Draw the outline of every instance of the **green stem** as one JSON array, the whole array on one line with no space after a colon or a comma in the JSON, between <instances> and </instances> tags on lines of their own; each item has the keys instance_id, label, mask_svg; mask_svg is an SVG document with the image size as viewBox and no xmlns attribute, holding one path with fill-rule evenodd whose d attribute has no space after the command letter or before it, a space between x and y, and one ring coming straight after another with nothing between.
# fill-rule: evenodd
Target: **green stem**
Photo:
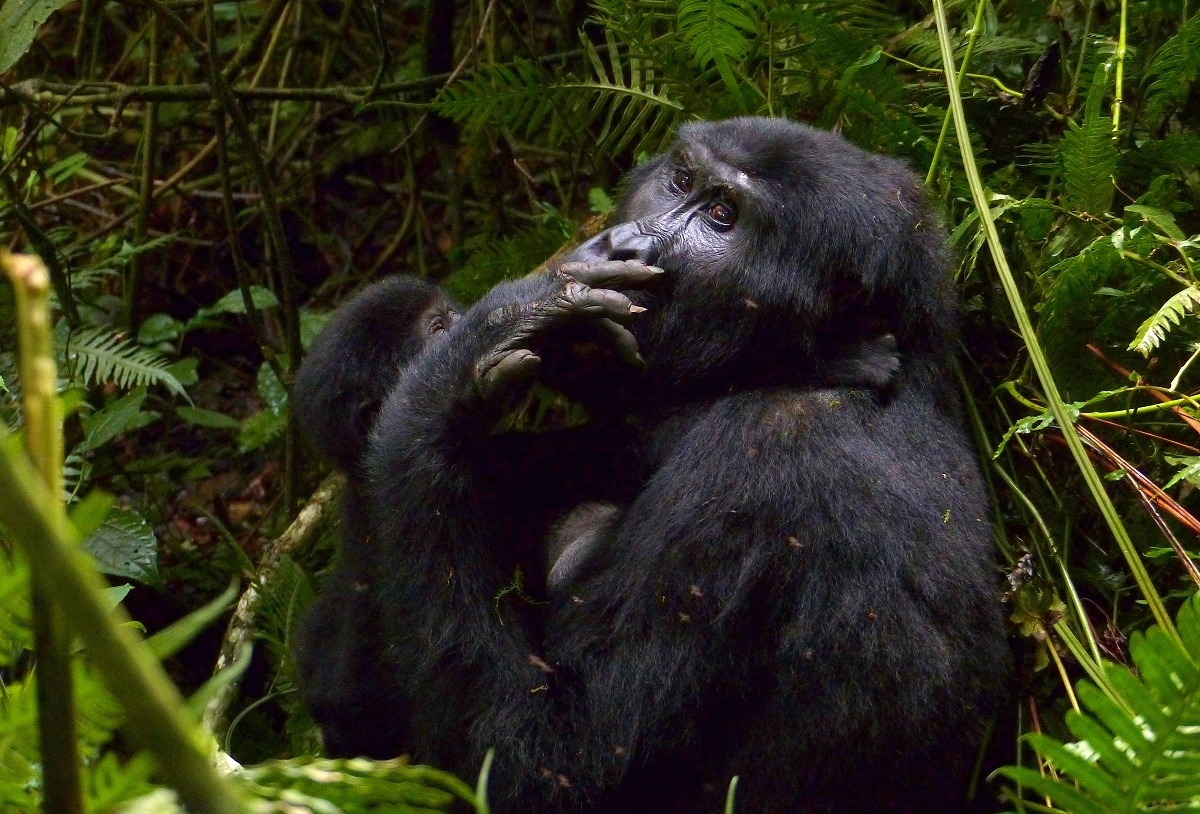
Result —
<instances>
[{"instance_id":1,"label":"green stem","mask_svg":"<svg viewBox=\"0 0 1200 814\"><path fill-rule=\"evenodd\" d=\"M964 54L963 62L959 69L958 82L960 86L966 75L967 68L981 28L983 12L986 4L986 0L979 0L971 28L967 35L967 47ZM940 156L952 119L951 111L948 109L945 113L940 133L925 181L927 187L931 185L937 171Z\"/></svg>"},{"instance_id":2,"label":"green stem","mask_svg":"<svg viewBox=\"0 0 1200 814\"><path fill-rule=\"evenodd\" d=\"M1066 112L1069 116L1078 90L1079 80L1084 65L1086 53L1094 16L1095 0L1090 0L1085 20L1084 28L1080 40L1080 50L1075 69L1071 81L1071 86L1067 96Z\"/></svg>"},{"instance_id":3,"label":"green stem","mask_svg":"<svg viewBox=\"0 0 1200 814\"><path fill-rule=\"evenodd\" d=\"M1112 129L1114 133L1118 133L1120 129L1121 108L1123 100L1123 88L1124 60L1126 53L1127 19L1127 0L1121 0L1118 45L1116 51L1115 97L1112 107Z\"/></svg>"},{"instance_id":4,"label":"green stem","mask_svg":"<svg viewBox=\"0 0 1200 814\"><path fill-rule=\"evenodd\" d=\"M988 82L993 84L1003 92L1016 98L1023 98L1023 92L1007 87L1000 79L989 75L970 73L966 73L965 77ZM881 55L919 71L938 74L944 73L941 69L925 66L883 51Z\"/></svg>"},{"instance_id":5,"label":"green stem","mask_svg":"<svg viewBox=\"0 0 1200 814\"><path fill-rule=\"evenodd\" d=\"M1127 562L1134 577L1157 623L1172 639L1181 644L1178 633L1140 558L1139 554L1104 488L1103 482L1087 455L1055 382L1030 320L1015 279L1009 266L986 197L982 181L974 159L958 85L945 10L944 0L933 0L939 41L944 67L943 75L947 84L964 169L997 272L1045 396L1084 479Z\"/></svg>"},{"instance_id":6,"label":"green stem","mask_svg":"<svg viewBox=\"0 0 1200 814\"><path fill-rule=\"evenodd\" d=\"M1125 250L1121 250L1120 255L1125 259L1135 262L1141 263L1156 270L1176 282L1185 287L1192 287L1193 283L1170 269L1147 258Z\"/></svg>"},{"instance_id":7,"label":"green stem","mask_svg":"<svg viewBox=\"0 0 1200 814\"><path fill-rule=\"evenodd\" d=\"M65 514L61 503L63 450L61 405L56 394L56 374L48 303L49 276L45 266L33 256L12 256L0 251L0 262L11 281L15 297L19 344L19 362L25 430L25 449L40 480L54 500L52 509L57 523L65 525ZM71 652L71 636L61 609L49 595L50 572L33 570L32 599L38 730L43 773L44 810L58 814L84 814L85 808L77 739Z\"/></svg>"}]
</instances>

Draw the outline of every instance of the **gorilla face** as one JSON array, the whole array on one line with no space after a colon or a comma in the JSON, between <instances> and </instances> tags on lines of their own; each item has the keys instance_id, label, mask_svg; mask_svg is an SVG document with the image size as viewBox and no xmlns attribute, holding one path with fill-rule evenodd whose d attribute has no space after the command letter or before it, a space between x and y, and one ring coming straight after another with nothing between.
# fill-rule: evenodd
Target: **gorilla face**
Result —
<instances>
[{"instance_id":1,"label":"gorilla face","mask_svg":"<svg viewBox=\"0 0 1200 814\"><path fill-rule=\"evenodd\" d=\"M930 275L912 275L913 268L939 268L944 261L935 217L924 207L921 190L898 162L863 152L835 135L783 120L736 119L683 127L674 146L632 172L617 217L621 222L579 247L568 260L636 259L666 269L664 279L644 292L625 292L650 311L632 327L651 372L675 387L748 375L770 380L808 369L842 352L844 343L864 335L892 333L904 353L945 346L955 312L943 289L929 285Z\"/></svg>"}]
</instances>

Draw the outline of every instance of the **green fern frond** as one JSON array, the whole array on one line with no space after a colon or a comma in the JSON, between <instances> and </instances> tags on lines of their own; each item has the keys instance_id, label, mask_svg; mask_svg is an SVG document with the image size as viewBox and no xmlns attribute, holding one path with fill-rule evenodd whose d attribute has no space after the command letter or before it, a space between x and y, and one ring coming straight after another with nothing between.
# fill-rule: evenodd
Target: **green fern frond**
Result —
<instances>
[{"instance_id":1,"label":"green fern frond","mask_svg":"<svg viewBox=\"0 0 1200 814\"><path fill-rule=\"evenodd\" d=\"M471 129L502 125L530 137L537 133L544 142L560 143L567 134L577 134L594 125L599 126L599 136L587 139L598 149L615 154L631 144L655 146L680 118L683 107L667 95L665 84L644 60L630 56L624 61L610 32L606 62L593 44L584 37L584 49L594 78L582 80L569 76L561 80L552 79L534 64L520 59L511 65L485 65L470 76L444 89L434 104L436 110Z\"/></svg>"},{"instance_id":2,"label":"green fern frond","mask_svg":"<svg viewBox=\"0 0 1200 814\"><path fill-rule=\"evenodd\" d=\"M1130 650L1138 675L1123 666L1107 663L1103 667L1118 695L1134 711L1132 715L1088 681L1079 681L1076 694L1090 714L1067 712L1066 723L1078 741L1067 745L1045 735L1032 734L1025 737L1040 755L1070 777L1056 779L1029 768L1013 766L1002 768L999 773L1052 800L1058 808L1081 814L1108 814L1194 808L1200 800L1200 774L1196 757L1200 754L1200 621L1195 596L1181 607L1176 624L1184 646L1177 644L1156 625L1144 635L1135 632L1130 641Z\"/></svg>"},{"instance_id":3,"label":"green fern frond","mask_svg":"<svg viewBox=\"0 0 1200 814\"><path fill-rule=\"evenodd\" d=\"M1151 82L1147 92L1146 110L1148 119L1154 123L1171 107L1184 101L1188 96L1191 83L1200 75L1200 12L1186 22L1175 35L1156 52L1146 73L1146 80Z\"/></svg>"},{"instance_id":4,"label":"green fern frond","mask_svg":"<svg viewBox=\"0 0 1200 814\"><path fill-rule=\"evenodd\" d=\"M632 143L637 148L656 149L677 124L683 115L683 106L669 96L667 87L652 66L634 55L623 61L612 33L606 32L608 61L607 66L595 46L584 37L583 44L595 78L581 83L564 82L560 87L565 90L589 92L577 104L575 113L591 124L603 120L596 147L610 153L619 153Z\"/></svg>"},{"instance_id":5,"label":"green fern frond","mask_svg":"<svg viewBox=\"0 0 1200 814\"><path fill-rule=\"evenodd\" d=\"M677 16L677 29L689 46L694 57L701 67L706 67L714 62L741 62L746 56L750 47L750 37L756 32L758 25L757 21L763 18L765 11L760 0L681 0L678 5Z\"/></svg>"},{"instance_id":6,"label":"green fern frond","mask_svg":"<svg viewBox=\"0 0 1200 814\"><path fill-rule=\"evenodd\" d=\"M473 130L489 126L509 127L523 132L535 130L546 121L552 109L552 82L538 66L529 61L518 59L510 65L492 63L483 65L469 75L443 89L433 105L439 113Z\"/></svg>"},{"instance_id":7,"label":"green fern frond","mask_svg":"<svg viewBox=\"0 0 1200 814\"><path fill-rule=\"evenodd\" d=\"M1146 356L1161 344L1167 333L1180 323L1184 316L1200 307L1200 288L1190 287L1182 290L1167 300L1157 312L1140 325L1133 340L1127 350L1135 350Z\"/></svg>"},{"instance_id":8,"label":"green fern frond","mask_svg":"<svg viewBox=\"0 0 1200 814\"><path fill-rule=\"evenodd\" d=\"M1122 264L1122 259L1106 235L1095 240L1076 255L1049 268L1043 278L1048 284L1040 309L1039 331L1051 347L1058 343L1066 325L1072 323L1079 314L1088 312L1095 292L1109 281Z\"/></svg>"},{"instance_id":9,"label":"green fern frond","mask_svg":"<svg viewBox=\"0 0 1200 814\"><path fill-rule=\"evenodd\" d=\"M1101 114L1107 85L1107 78L1102 66L1097 72L1086 102L1082 125L1070 121L1060 143L1060 154L1063 165L1067 208L1095 215L1105 215L1111 204L1114 188L1113 178L1119 161L1119 155L1113 142L1110 118Z\"/></svg>"},{"instance_id":10,"label":"green fern frond","mask_svg":"<svg viewBox=\"0 0 1200 814\"><path fill-rule=\"evenodd\" d=\"M119 334L103 328L88 328L71 335L62 351L61 368L74 383L95 384L111 380L124 390L143 385L160 384L176 394L187 397L181 384L168 368L169 362L158 353L148 348L140 347L125 339Z\"/></svg>"}]
</instances>

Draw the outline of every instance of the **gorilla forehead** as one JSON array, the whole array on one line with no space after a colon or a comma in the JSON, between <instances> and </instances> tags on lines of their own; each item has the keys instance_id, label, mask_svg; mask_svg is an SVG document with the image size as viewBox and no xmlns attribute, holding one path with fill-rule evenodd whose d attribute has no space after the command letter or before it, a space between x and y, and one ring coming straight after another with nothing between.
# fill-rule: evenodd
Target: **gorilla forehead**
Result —
<instances>
[{"instance_id":1,"label":"gorilla forehead","mask_svg":"<svg viewBox=\"0 0 1200 814\"><path fill-rule=\"evenodd\" d=\"M717 122L697 122L684 125L679 132L675 150L688 154L701 154L747 174L757 183L769 185L771 192L782 191L813 193L832 186L844 190L848 187L865 192L870 198L879 185L879 174L905 173L898 162L864 152L836 134L784 119L768 119L757 117L740 117Z\"/></svg>"}]
</instances>

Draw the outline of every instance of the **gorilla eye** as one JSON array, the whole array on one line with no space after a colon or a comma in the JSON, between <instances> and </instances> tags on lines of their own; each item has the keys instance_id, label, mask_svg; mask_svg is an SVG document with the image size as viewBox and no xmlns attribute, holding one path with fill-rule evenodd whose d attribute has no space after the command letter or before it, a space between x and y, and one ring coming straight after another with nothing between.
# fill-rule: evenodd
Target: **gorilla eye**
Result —
<instances>
[{"instance_id":1,"label":"gorilla eye","mask_svg":"<svg viewBox=\"0 0 1200 814\"><path fill-rule=\"evenodd\" d=\"M693 187L693 182L691 172L684 168L678 168L672 176L672 184L675 188L684 193L690 193Z\"/></svg>"},{"instance_id":2,"label":"gorilla eye","mask_svg":"<svg viewBox=\"0 0 1200 814\"><path fill-rule=\"evenodd\" d=\"M709 215L715 223L723 227L730 227L734 225L737 215L736 210L733 206L719 202L712 205L708 211Z\"/></svg>"}]
</instances>

